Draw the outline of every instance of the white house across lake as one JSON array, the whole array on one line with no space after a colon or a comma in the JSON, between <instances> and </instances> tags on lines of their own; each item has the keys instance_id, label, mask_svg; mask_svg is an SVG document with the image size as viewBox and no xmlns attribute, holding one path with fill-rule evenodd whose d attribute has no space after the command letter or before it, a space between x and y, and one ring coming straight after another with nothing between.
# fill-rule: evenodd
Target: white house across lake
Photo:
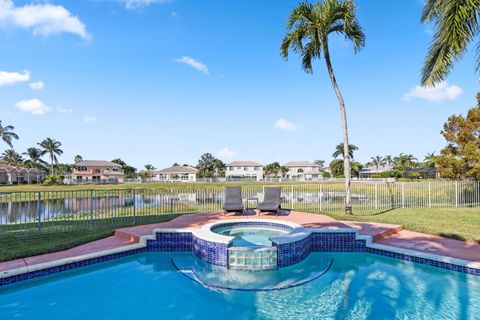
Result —
<instances>
[{"instance_id":1,"label":"white house across lake","mask_svg":"<svg viewBox=\"0 0 480 320\"><path fill-rule=\"evenodd\" d=\"M263 166L257 162L249 161L234 161L226 164L226 171L225 175L227 179L246 179L259 181L263 179Z\"/></svg>"},{"instance_id":2,"label":"white house across lake","mask_svg":"<svg viewBox=\"0 0 480 320\"><path fill-rule=\"evenodd\" d=\"M286 179L297 181L312 181L318 180L321 176L321 170L320 166L314 163L311 163L307 161L291 161L283 165L289 169L286 175Z\"/></svg>"}]
</instances>

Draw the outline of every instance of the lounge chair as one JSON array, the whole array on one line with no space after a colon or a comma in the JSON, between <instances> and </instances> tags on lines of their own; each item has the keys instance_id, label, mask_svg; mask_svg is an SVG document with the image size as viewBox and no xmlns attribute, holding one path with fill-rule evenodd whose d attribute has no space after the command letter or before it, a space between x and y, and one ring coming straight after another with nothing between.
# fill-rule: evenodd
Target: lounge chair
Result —
<instances>
[{"instance_id":1,"label":"lounge chair","mask_svg":"<svg viewBox=\"0 0 480 320\"><path fill-rule=\"evenodd\" d=\"M236 212L243 213L244 211L244 205L242 199L241 187L237 186L229 186L225 187L225 199L223 209L224 207L224 213L231 212Z\"/></svg>"},{"instance_id":2,"label":"lounge chair","mask_svg":"<svg viewBox=\"0 0 480 320\"><path fill-rule=\"evenodd\" d=\"M279 213L277 212L281 210L281 187L266 187L264 193L264 201L260 203L259 202L258 208L260 212L270 212Z\"/></svg>"}]
</instances>

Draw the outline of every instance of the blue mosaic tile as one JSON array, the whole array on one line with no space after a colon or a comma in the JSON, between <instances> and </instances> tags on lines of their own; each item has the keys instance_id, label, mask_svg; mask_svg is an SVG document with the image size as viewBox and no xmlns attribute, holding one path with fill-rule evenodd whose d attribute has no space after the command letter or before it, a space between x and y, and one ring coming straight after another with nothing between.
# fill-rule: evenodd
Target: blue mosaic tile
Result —
<instances>
[{"instance_id":1,"label":"blue mosaic tile","mask_svg":"<svg viewBox=\"0 0 480 320\"><path fill-rule=\"evenodd\" d=\"M277 248L277 264L279 268L289 266L297 263L305 259L311 252L311 234L309 236L301 240L294 242L279 245L274 243Z\"/></svg>"},{"instance_id":2,"label":"blue mosaic tile","mask_svg":"<svg viewBox=\"0 0 480 320\"><path fill-rule=\"evenodd\" d=\"M227 267L228 265L228 246L227 244L211 242L193 236L193 253L198 257L203 260L207 262L215 265Z\"/></svg>"},{"instance_id":3,"label":"blue mosaic tile","mask_svg":"<svg viewBox=\"0 0 480 320\"><path fill-rule=\"evenodd\" d=\"M357 240L355 232L339 232L327 233L315 232L311 234L312 240L312 251L315 252L365 252L366 248L366 240Z\"/></svg>"},{"instance_id":4,"label":"blue mosaic tile","mask_svg":"<svg viewBox=\"0 0 480 320\"><path fill-rule=\"evenodd\" d=\"M157 233L155 240L147 240L147 250L150 251L171 252L188 251L192 251L193 239L193 235L189 231L184 233Z\"/></svg>"},{"instance_id":5,"label":"blue mosaic tile","mask_svg":"<svg viewBox=\"0 0 480 320\"><path fill-rule=\"evenodd\" d=\"M142 249L137 249L119 253L109 255L90 259L86 260L63 265L49 268L41 270L31 272L23 274L0 279L0 286L11 284L30 279L37 278L43 276L54 274L60 272L75 269L81 267L112 260L135 254L145 252L145 248L140 248Z\"/></svg>"}]
</instances>

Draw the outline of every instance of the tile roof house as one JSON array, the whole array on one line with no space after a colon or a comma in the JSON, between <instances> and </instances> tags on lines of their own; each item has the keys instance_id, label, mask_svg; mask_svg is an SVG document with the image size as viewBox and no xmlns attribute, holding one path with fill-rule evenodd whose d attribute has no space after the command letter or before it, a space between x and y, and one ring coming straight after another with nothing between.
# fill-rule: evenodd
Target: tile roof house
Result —
<instances>
[{"instance_id":1,"label":"tile roof house","mask_svg":"<svg viewBox=\"0 0 480 320\"><path fill-rule=\"evenodd\" d=\"M97 160L84 160L75 164L75 168L71 176L72 181L75 183L123 183L125 176L121 165L109 161Z\"/></svg>"},{"instance_id":2,"label":"tile roof house","mask_svg":"<svg viewBox=\"0 0 480 320\"><path fill-rule=\"evenodd\" d=\"M176 181L183 182L195 182L197 177L197 169L190 166L174 166L167 168L157 171L152 172L153 180L167 182L172 182Z\"/></svg>"},{"instance_id":3,"label":"tile roof house","mask_svg":"<svg viewBox=\"0 0 480 320\"><path fill-rule=\"evenodd\" d=\"M5 164L0 164L0 184L17 184L38 183L42 181L45 173L41 170L33 168L18 167Z\"/></svg>"},{"instance_id":4,"label":"tile roof house","mask_svg":"<svg viewBox=\"0 0 480 320\"><path fill-rule=\"evenodd\" d=\"M283 166L287 167L289 170L286 175L287 179L298 181L307 181L318 180L321 176L321 169L319 165L306 161L292 161L284 164Z\"/></svg>"},{"instance_id":5,"label":"tile roof house","mask_svg":"<svg viewBox=\"0 0 480 320\"><path fill-rule=\"evenodd\" d=\"M225 174L226 178L231 180L238 179L250 179L258 181L263 179L263 166L257 162L249 161L234 161L226 164L226 170Z\"/></svg>"},{"instance_id":6,"label":"tile roof house","mask_svg":"<svg viewBox=\"0 0 480 320\"><path fill-rule=\"evenodd\" d=\"M359 177L362 178L369 178L373 176L381 174L385 172L389 172L393 170L393 166L389 165L381 165L377 167L373 165L361 169L359 172Z\"/></svg>"}]
</instances>

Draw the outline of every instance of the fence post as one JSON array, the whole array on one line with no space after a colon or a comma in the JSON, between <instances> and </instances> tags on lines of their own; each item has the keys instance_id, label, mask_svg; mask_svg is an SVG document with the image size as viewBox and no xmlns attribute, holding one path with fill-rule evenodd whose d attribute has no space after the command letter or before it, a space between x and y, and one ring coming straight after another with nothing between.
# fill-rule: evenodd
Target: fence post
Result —
<instances>
[{"instance_id":1,"label":"fence post","mask_svg":"<svg viewBox=\"0 0 480 320\"><path fill-rule=\"evenodd\" d=\"M431 205L431 182L428 182L428 202L429 208L433 207Z\"/></svg>"},{"instance_id":2,"label":"fence post","mask_svg":"<svg viewBox=\"0 0 480 320\"><path fill-rule=\"evenodd\" d=\"M319 194L320 200L319 202L320 208L319 208L321 212L323 208L323 202L322 200L323 198L322 185L320 185L320 190Z\"/></svg>"},{"instance_id":3,"label":"fence post","mask_svg":"<svg viewBox=\"0 0 480 320\"><path fill-rule=\"evenodd\" d=\"M90 227L94 226L93 225L93 190L90 190Z\"/></svg>"},{"instance_id":4,"label":"fence post","mask_svg":"<svg viewBox=\"0 0 480 320\"><path fill-rule=\"evenodd\" d=\"M378 208L378 183L375 183L375 210L379 209Z\"/></svg>"},{"instance_id":5,"label":"fence post","mask_svg":"<svg viewBox=\"0 0 480 320\"><path fill-rule=\"evenodd\" d=\"M458 181L455 181L455 206L457 209L458 205Z\"/></svg>"},{"instance_id":6,"label":"fence post","mask_svg":"<svg viewBox=\"0 0 480 320\"><path fill-rule=\"evenodd\" d=\"M293 211L293 205L294 191L294 187L295 186L291 185L291 205L290 207Z\"/></svg>"},{"instance_id":7,"label":"fence post","mask_svg":"<svg viewBox=\"0 0 480 320\"><path fill-rule=\"evenodd\" d=\"M405 208L405 182L402 182L402 208Z\"/></svg>"},{"instance_id":8,"label":"fence post","mask_svg":"<svg viewBox=\"0 0 480 320\"><path fill-rule=\"evenodd\" d=\"M136 196L135 189L133 189L133 210L134 222L133 222L135 226L137 224L136 215Z\"/></svg>"},{"instance_id":9,"label":"fence post","mask_svg":"<svg viewBox=\"0 0 480 320\"><path fill-rule=\"evenodd\" d=\"M38 219L38 232L41 233L41 192L38 192L37 200L37 204L38 208L37 207Z\"/></svg>"}]
</instances>

